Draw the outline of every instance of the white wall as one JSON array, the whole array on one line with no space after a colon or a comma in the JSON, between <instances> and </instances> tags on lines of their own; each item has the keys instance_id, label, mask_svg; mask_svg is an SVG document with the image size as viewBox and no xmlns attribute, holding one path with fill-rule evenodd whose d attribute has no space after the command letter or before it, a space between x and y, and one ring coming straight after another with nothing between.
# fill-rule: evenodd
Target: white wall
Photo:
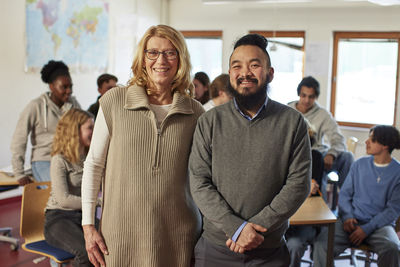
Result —
<instances>
[{"instance_id":1,"label":"white wall","mask_svg":"<svg viewBox=\"0 0 400 267\"><path fill-rule=\"evenodd\" d=\"M25 51L25 0L14 0L12 1L0 1L1 14L0 19L0 35L2 39L0 46L1 59L0 64L0 79L1 83L0 92L0 168L10 165L11 154L9 146L19 114L27 104L31 100L48 90L47 85L42 82L39 73L24 73ZM132 52L138 39L149 26L161 23L163 0L109 0L110 11L109 46L109 67L107 71L117 75L120 83L126 83L130 75L130 67L132 59ZM101 73L71 73L74 86L74 93L81 105L85 109L96 100L98 94L96 80ZM116 30L121 24L121 18L128 18L136 16L137 26L132 29L131 33L122 33ZM117 54L122 48L126 57Z\"/></svg>"},{"instance_id":2,"label":"white wall","mask_svg":"<svg viewBox=\"0 0 400 267\"><path fill-rule=\"evenodd\" d=\"M312 75L321 83L321 94L318 101L321 105L329 109L330 85L332 62L331 62L333 47L333 31L400 31L400 6L390 7L377 7L315 8L309 5L305 8L290 8L269 4L241 4L207 5L202 4L201 0L170 0L169 15L170 25L180 30L223 30L223 72L228 71L228 62L234 41L251 30L306 31L306 39L305 48L306 52L305 69L305 75ZM360 141L356 151L356 158L365 154L364 142L368 135L368 129L341 128L345 137L356 136ZM400 108L398 105L397 110L397 127L400 127ZM400 159L400 154L397 150L393 155ZM400 106L400 94L397 101ZM318 58L311 57L318 53Z\"/></svg>"}]
</instances>

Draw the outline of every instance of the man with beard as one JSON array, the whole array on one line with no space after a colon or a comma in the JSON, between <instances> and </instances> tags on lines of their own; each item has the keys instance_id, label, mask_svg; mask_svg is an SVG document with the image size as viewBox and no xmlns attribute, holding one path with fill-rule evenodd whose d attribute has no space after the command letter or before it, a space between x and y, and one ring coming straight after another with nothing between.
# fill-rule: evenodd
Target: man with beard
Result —
<instances>
[{"instance_id":1,"label":"man with beard","mask_svg":"<svg viewBox=\"0 0 400 267\"><path fill-rule=\"evenodd\" d=\"M309 140L306 124L300 113L268 98L267 93L268 84L273 78L273 69L266 49L268 42L264 37L256 34L249 34L241 38L235 43L229 66L230 84L230 91L234 98L226 104L214 108L200 116L194 136L192 150L189 162L191 194L203 215L203 232L195 248L195 266L219 267L254 266L289 266L289 254L285 243L284 234L288 226L288 220L300 206L308 195L310 188L311 157Z\"/></svg>"}]
</instances>

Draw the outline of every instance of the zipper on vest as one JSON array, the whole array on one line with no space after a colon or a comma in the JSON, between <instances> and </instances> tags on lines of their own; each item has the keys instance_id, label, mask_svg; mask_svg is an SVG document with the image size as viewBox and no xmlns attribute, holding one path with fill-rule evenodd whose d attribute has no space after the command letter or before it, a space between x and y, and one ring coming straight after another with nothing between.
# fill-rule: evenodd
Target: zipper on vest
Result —
<instances>
[{"instance_id":1,"label":"zipper on vest","mask_svg":"<svg viewBox=\"0 0 400 267\"><path fill-rule=\"evenodd\" d=\"M155 158L154 162L153 169L158 169L159 165L159 161L160 155L159 157L160 150L159 152L160 148L159 149L160 145L161 131L161 129L157 129L157 138L156 145Z\"/></svg>"}]
</instances>

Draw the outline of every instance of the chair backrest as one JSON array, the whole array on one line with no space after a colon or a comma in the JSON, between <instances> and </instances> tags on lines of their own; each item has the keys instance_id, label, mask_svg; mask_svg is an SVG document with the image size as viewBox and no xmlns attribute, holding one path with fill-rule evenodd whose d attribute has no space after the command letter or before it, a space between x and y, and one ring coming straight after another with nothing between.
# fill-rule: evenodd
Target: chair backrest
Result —
<instances>
[{"instance_id":1,"label":"chair backrest","mask_svg":"<svg viewBox=\"0 0 400 267\"><path fill-rule=\"evenodd\" d=\"M348 138L347 141L346 146L347 144L347 150L353 153L353 155L355 154L357 143L358 143L358 139L355 137L352 136Z\"/></svg>"},{"instance_id":2,"label":"chair backrest","mask_svg":"<svg viewBox=\"0 0 400 267\"><path fill-rule=\"evenodd\" d=\"M20 227L20 233L21 237L25 238L25 242L28 243L37 241L44 240L44 214L46 205L50 194L51 186L51 182L39 182L37 183L31 183L24 186L23 194L22 199L21 214Z\"/></svg>"}]
</instances>

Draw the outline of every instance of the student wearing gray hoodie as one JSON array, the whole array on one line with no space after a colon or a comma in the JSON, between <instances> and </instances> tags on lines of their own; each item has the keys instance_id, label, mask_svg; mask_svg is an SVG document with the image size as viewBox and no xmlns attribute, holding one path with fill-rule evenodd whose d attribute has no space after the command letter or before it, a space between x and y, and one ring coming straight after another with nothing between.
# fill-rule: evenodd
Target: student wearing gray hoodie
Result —
<instances>
[{"instance_id":1,"label":"student wearing gray hoodie","mask_svg":"<svg viewBox=\"0 0 400 267\"><path fill-rule=\"evenodd\" d=\"M45 93L30 102L21 113L13 136L11 145L12 159L12 164L14 175L20 184L23 185L31 182L30 178L24 174L25 155L27 146L28 135L32 144L31 161L33 175L36 181L50 181L50 153L56 126L61 116L67 111L73 107L80 108L79 104L75 98L71 96L72 92L72 82L68 67L63 61L55 61L51 60L41 69L41 77L43 81L49 85L50 92Z\"/></svg>"},{"instance_id":2,"label":"student wearing gray hoodie","mask_svg":"<svg viewBox=\"0 0 400 267\"><path fill-rule=\"evenodd\" d=\"M350 152L346 151L345 140L338 127L338 125L330 112L318 105L316 101L320 93L320 89L319 82L314 78L309 76L302 79L298 86L297 91L300 100L291 102L288 105L293 108L302 113L307 121L312 132L312 137L315 141L312 145L312 149L317 150L323 154L324 158L324 169L326 172L331 171L337 171L339 178L339 188L343 184L351 165L354 161L354 157ZM327 139L328 143L324 140Z\"/></svg>"}]
</instances>

